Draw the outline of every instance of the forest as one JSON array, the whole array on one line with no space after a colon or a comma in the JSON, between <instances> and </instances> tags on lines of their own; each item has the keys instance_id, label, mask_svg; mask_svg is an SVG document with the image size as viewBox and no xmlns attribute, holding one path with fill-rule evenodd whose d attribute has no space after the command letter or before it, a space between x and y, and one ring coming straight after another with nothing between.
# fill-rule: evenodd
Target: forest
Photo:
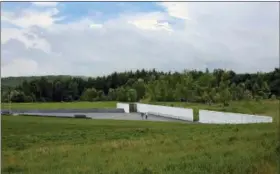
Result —
<instances>
[{"instance_id":1,"label":"forest","mask_svg":"<svg viewBox=\"0 0 280 174\"><path fill-rule=\"evenodd\" d=\"M161 72L154 69L150 70L143 70L120 72L115 72L109 75L100 77L91 77L53 76L46 76L25 78L17 77L13 77L13 84L5 83L6 78L2 78L2 89L1 96L2 102L59 102L82 101L120 101L124 102L149 101L175 101L188 102L205 103L210 105L213 103L221 103L224 105L228 105L230 101L247 100L276 99L280 97L280 69L277 68L270 72L265 72L239 74L231 71L220 69L216 69L210 72L207 68L205 71L198 71L194 70L190 71L186 70L182 72Z\"/></svg>"}]
</instances>

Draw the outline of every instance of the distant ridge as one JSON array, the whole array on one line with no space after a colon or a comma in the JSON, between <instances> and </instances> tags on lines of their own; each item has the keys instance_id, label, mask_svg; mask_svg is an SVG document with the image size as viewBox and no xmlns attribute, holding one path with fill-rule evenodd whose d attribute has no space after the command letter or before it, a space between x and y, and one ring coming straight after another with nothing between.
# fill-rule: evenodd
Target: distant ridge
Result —
<instances>
[{"instance_id":1,"label":"distant ridge","mask_svg":"<svg viewBox=\"0 0 280 174\"><path fill-rule=\"evenodd\" d=\"M76 77L86 79L90 78L86 76L79 76L63 75L47 75L45 76L27 76L11 77L1 77L1 88L14 87L23 83L25 80L29 82L30 81L42 78L43 77L44 77L51 81L56 79L59 78L63 79L64 78L72 78Z\"/></svg>"}]
</instances>

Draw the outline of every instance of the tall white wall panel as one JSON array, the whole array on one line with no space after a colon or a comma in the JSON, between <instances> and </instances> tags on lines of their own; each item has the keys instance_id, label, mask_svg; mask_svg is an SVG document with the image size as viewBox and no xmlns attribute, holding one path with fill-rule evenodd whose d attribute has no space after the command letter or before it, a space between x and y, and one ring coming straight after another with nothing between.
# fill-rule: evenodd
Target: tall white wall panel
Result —
<instances>
[{"instance_id":1,"label":"tall white wall panel","mask_svg":"<svg viewBox=\"0 0 280 174\"><path fill-rule=\"evenodd\" d=\"M120 109L124 109L125 113L129 113L130 109L130 108L129 104L123 103L117 103L117 108Z\"/></svg>"},{"instance_id":2,"label":"tall white wall panel","mask_svg":"<svg viewBox=\"0 0 280 174\"><path fill-rule=\"evenodd\" d=\"M181 108L164 106L154 105L145 104L137 103L137 112L144 113L146 112L155 115L162 116L170 118L172 118L189 121L193 121L193 110L191 109Z\"/></svg>"},{"instance_id":3,"label":"tall white wall panel","mask_svg":"<svg viewBox=\"0 0 280 174\"><path fill-rule=\"evenodd\" d=\"M272 117L266 116L260 116L245 114L233 113L221 112L205 110L199 110L199 122L202 123L224 124L239 124L258 123L269 123L273 121Z\"/></svg>"}]
</instances>

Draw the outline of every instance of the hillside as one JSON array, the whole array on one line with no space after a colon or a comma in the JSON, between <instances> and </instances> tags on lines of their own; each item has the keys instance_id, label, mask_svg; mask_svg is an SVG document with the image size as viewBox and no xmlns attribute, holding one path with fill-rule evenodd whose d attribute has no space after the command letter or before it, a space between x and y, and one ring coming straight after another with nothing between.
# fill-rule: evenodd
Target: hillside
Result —
<instances>
[{"instance_id":1,"label":"hillside","mask_svg":"<svg viewBox=\"0 0 280 174\"><path fill-rule=\"evenodd\" d=\"M230 101L253 100L267 99L270 98L275 99L280 96L280 69L275 69L274 71L265 73L239 74L232 71L217 69L211 72L206 69L206 71L195 71L197 70L178 72L162 72L154 70L143 70L120 72L115 72L106 76L91 78L68 76L51 76L15 77L3 78L2 81L2 101L8 102L10 94L12 102L43 102L80 101L116 101L133 102L143 100L157 102L173 102L180 101L211 104L216 103L221 103L227 106ZM4 90L8 87L12 87L12 91Z\"/></svg>"},{"instance_id":2,"label":"hillside","mask_svg":"<svg viewBox=\"0 0 280 174\"><path fill-rule=\"evenodd\" d=\"M22 84L25 81L29 82L34 80L38 80L43 77L45 77L49 81L53 81L58 78L60 79L72 77L78 77L86 79L89 77L78 76L62 75L49 75L47 76L28 76L12 77L7 77L1 78L1 85L2 89L7 89L8 87L12 87L12 88Z\"/></svg>"}]
</instances>

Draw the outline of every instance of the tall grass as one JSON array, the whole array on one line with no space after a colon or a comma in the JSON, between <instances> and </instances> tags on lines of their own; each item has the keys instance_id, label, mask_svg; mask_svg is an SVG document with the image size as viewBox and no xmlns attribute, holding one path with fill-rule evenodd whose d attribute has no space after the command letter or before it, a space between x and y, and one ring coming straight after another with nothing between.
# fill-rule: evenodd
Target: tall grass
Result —
<instances>
[{"instance_id":1,"label":"tall grass","mask_svg":"<svg viewBox=\"0 0 280 174\"><path fill-rule=\"evenodd\" d=\"M65 173L70 174L83 173L93 174L97 173L110 174L144 174L157 173L176 174L183 173L200 174L204 173L211 174L225 173L238 174L254 174L258 173L269 174L273 174L277 173L277 167L280 150L277 144L277 139L276 124L223 125L210 125L175 123L107 120L89 120L20 116L2 116L2 173L13 173L46 174Z\"/></svg>"}]
</instances>

